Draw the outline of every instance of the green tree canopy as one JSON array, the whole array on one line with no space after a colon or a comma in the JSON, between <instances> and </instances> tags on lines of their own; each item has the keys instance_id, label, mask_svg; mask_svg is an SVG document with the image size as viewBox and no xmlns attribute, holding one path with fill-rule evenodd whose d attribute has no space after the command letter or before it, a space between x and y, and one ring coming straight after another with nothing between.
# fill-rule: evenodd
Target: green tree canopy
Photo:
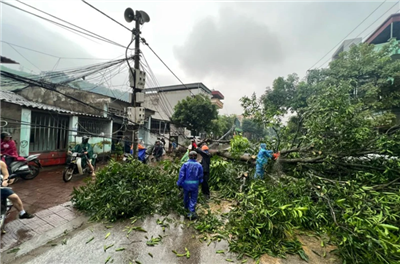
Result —
<instances>
[{"instance_id":1,"label":"green tree canopy","mask_svg":"<svg viewBox=\"0 0 400 264\"><path fill-rule=\"evenodd\" d=\"M218 118L214 120L212 120L213 124L213 126L212 130L214 138L220 138L230 130L234 124L236 117L236 115L232 115L234 114L230 115L218 115Z\"/></svg>"},{"instance_id":2,"label":"green tree canopy","mask_svg":"<svg viewBox=\"0 0 400 264\"><path fill-rule=\"evenodd\" d=\"M310 208L317 208L329 212L329 219L323 224L327 233L337 246L345 263L399 263L400 259L399 243L400 210L397 202L400 198L398 186L400 179L400 124L395 118L392 110L400 108L400 60L393 57L393 49L399 47L399 42L393 41L378 51L372 45L364 44L352 47L350 51L341 53L338 59L330 63L327 69L310 71L304 80L300 81L296 75L290 75L286 78L281 77L275 80L272 88L259 98L255 96L241 98L245 115L255 117L255 121L275 128L280 133L279 138L281 154L278 163L285 176L294 177L297 185L304 180L304 187L310 191L306 198L312 200ZM282 123L283 115L291 111L297 114L286 125ZM393 231L380 231L377 226L390 227ZM304 191L300 197L304 199ZM310 222L317 223L318 219Z\"/></svg>"},{"instance_id":3,"label":"green tree canopy","mask_svg":"<svg viewBox=\"0 0 400 264\"><path fill-rule=\"evenodd\" d=\"M174 109L174 112L172 117L172 121L178 124L191 130L196 134L200 132L210 132L213 128L213 124L212 120L218 119L218 114L217 107L211 103L210 99L202 95L195 95L178 102Z\"/></svg>"},{"instance_id":4,"label":"green tree canopy","mask_svg":"<svg viewBox=\"0 0 400 264\"><path fill-rule=\"evenodd\" d=\"M243 132L245 135L249 134L249 138L252 139L262 139L266 134L266 132L263 126L256 122L255 122L251 119L244 119L242 124L242 128Z\"/></svg>"}]
</instances>

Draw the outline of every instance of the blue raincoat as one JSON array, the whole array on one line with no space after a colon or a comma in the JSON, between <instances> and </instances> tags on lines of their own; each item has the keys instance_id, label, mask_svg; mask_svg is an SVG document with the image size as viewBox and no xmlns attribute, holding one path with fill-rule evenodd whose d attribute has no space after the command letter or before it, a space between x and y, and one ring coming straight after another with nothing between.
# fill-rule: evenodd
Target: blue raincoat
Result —
<instances>
[{"instance_id":1,"label":"blue raincoat","mask_svg":"<svg viewBox=\"0 0 400 264\"><path fill-rule=\"evenodd\" d=\"M146 159L146 149L139 149L138 152L138 159L143 163L145 163Z\"/></svg>"},{"instance_id":2,"label":"blue raincoat","mask_svg":"<svg viewBox=\"0 0 400 264\"><path fill-rule=\"evenodd\" d=\"M180 170L179 177L177 184L178 186L183 188L184 192L184 207L192 213L196 212L195 211L195 207L197 203L199 184L203 183L203 170L202 165L193 159L189 159L186 163L183 164Z\"/></svg>"},{"instance_id":3,"label":"blue raincoat","mask_svg":"<svg viewBox=\"0 0 400 264\"><path fill-rule=\"evenodd\" d=\"M267 164L269 158L272 158L272 155L273 151L269 150L266 149L266 145L265 143L261 143L260 146L260 150L257 156L256 165L256 172L254 176L255 180L256 179L258 178L263 179L264 175L264 165Z\"/></svg>"}]
</instances>

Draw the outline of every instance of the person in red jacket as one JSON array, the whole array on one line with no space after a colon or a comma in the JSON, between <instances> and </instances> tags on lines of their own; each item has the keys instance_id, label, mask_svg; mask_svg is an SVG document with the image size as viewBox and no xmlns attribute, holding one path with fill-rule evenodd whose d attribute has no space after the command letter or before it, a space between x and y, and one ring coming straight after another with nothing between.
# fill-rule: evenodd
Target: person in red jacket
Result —
<instances>
[{"instance_id":1,"label":"person in red jacket","mask_svg":"<svg viewBox=\"0 0 400 264\"><path fill-rule=\"evenodd\" d=\"M18 157L18 154L15 142L12 139L10 133L6 132L2 132L4 133L1 133L1 144L0 142L1 148L1 153L2 155L6 155L5 161L8 167L14 160L14 159Z\"/></svg>"}]
</instances>

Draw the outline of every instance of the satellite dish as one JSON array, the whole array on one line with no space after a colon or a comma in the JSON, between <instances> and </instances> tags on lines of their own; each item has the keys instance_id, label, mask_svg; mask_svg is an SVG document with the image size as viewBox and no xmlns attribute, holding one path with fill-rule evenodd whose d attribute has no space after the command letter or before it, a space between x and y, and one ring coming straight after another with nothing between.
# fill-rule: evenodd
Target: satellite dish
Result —
<instances>
[{"instance_id":1,"label":"satellite dish","mask_svg":"<svg viewBox=\"0 0 400 264\"><path fill-rule=\"evenodd\" d=\"M137 15L136 19L139 19L139 23L143 25L143 24L148 22L150 21L150 17L149 16L146 12L142 11L136 11L136 15Z\"/></svg>"},{"instance_id":2,"label":"satellite dish","mask_svg":"<svg viewBox=\"0 0 400 264\"><path fill-rule=\"evenodd\" d=\"M124 13L125 20L130 23L131 22L134 20L134 12L131 8L127 8Z\"/></svg>"}]
</instances>

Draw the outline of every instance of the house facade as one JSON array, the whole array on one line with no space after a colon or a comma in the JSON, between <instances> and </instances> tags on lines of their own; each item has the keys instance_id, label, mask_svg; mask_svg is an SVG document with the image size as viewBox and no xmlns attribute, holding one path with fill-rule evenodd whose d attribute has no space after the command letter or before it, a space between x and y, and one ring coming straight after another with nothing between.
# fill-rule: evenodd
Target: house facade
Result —
<instances>
[{"instance_id":1,"label":"house facade","mask_svg":"<svg viewBox=\"0 0 400 264\"><path fill-rule=\"evenodd\" d=\"M362 38L356 38L354 39L350 39L343 41L343 42L339 47L334 53L332 56L332 60L335 60L339 58L339 55L340 53L349 51L352 47L361 43L362 43Z\"/></svg>"},{"instance_id":2,"label":"house facade","mask_svg":"<svg viewBox=\"0 0 400 264\"><path fill-rule=\"evenodd\" d=\"M372 35L367 38L365 42L370 44L374 44L376 49L379 50L392 39L395 39L399 45L400 45L400 13L396 13L388 17L372 34ZM392 57L396 59L400 59L400 46L398 48L393 51Z\"/></svg>"},{"instance_id":3,"label":"house facade","mask_svg":"<svg viewBox=\"0 0 400 264\"><path fill-rule=\"evenodd\" d=\"M105 142L110 142L110 136L112 125L112 121L106 117L74 111L42 103L33 102L13 92L7 91L0 91L2 131L6 131L10 133L15 141L20 155L25 156L32 154L41 153L39 158L43 166L65 164L67 155L68 147L81 142L81 136L91 131L99 134L104 133L104 136L92 136L89 141L94 147L94 151L98 153L106 152L110 149Z\"/></svg>"},{"instance_id":4,"label":"house facade","mask_svg":"<svg viewBox=\"0 0 400 264\"><path fill-rule=\"evenodd\" d=\"M223 108L223 104L222 100L224 100L224 97L221 92L213 90L212 93L212 95L211 102L219 108L217 109L221 109Z\"/></svg>"},{"instance_id":5,"label":"house facade","mask_svg":"<svg viewBox=\"0 0 400 264\"><path fill-rule=\"evenodd\" d=\"M146 146L150 146L154 144L155 140L160 137L165 138L167 146L168 148L170 139L173 138L178 144L182 144L186 141L188 137L192 136L190 131L184 128L180 128L170 122L171 118L174 112L174 107L181 101L187 98L187 97L201 94L209 98L220 109L224 106L221 101L225 97L218 91L214 92L201 82L182 85L177 85L165 86L154 88L145 88L145 101L144 105L146 109L152 109L155 113L146 119L144 127L139 131L139 135L144 141Z\"/></svg>"}]
</instances>

